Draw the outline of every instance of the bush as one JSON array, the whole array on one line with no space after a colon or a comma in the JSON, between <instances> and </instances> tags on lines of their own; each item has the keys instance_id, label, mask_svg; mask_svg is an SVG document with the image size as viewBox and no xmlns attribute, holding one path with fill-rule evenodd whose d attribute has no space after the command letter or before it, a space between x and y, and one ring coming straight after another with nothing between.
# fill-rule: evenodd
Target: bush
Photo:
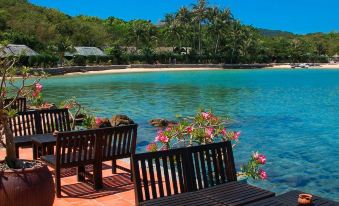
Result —
<instances>
[{"instance_id":1,"label":"bush","mask_svg":"<svg viewBox=\"0 0 339 206\"><path fill-rule=\"evenodd\" d=\"M86 57L81 55L75 55L73 61L75 66L86 66Z\"/></svg>"}]
</instances>

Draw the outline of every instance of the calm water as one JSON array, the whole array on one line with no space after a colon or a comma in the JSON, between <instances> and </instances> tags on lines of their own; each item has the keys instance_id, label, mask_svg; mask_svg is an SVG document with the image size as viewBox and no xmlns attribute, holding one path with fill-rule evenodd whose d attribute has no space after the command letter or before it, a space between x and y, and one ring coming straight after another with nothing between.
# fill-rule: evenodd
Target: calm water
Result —
<instances>
[{"instance_id":1,"label":"calm water","mask_svg":"<svg viewBox=\"0 0 339 206\"><path fill-rule=\"evenodd\" d=\"M156 131L148 125L147 121L156 117L175 119L175 114L190 115L194 114L199 107L212 108L219 115L229 115L236 121L231 127L242 132L241 143L236 149L235 156L238 165L245 162L252 151L258 150L268 155L268 163L266 167L269 177L268 181L251 183L279 193L294 189L298 189L333 199L339 201L339 70L227 70L223 71L173 72L126 74L85 75L81 76L55 77L44 81L46 99L53 102L57 102L67 97L77 96L81 103L93 109L96 114L103 117L108 117L119 113L126 114L132 118L140 125L138 145L138 151L144 151L147 142L153 140Z\"/></svg>"}]
</instances>

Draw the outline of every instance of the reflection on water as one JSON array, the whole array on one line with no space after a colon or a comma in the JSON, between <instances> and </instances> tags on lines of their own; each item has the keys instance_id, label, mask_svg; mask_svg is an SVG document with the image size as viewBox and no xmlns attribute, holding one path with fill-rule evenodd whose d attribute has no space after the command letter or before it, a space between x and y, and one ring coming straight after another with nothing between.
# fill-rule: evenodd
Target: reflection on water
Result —
<instances>
[{"instance_id":1,"label":"reflection on water","mask_svg":"<svg viewBox=\"0 0 339 206\"><path fill-rule=\"evenodd\" d=\"M192 115L200 107L211 108L219 115L224 116L229 115L235 120L231 128L242 131L241 144L236 148L235 157L238 166L246 161L251 152L257 149L268 155L268 163L266 167L269 177L269 181L252 183L277 192L283 192L293 189L298 189L334 199L339 200L339 124L339 71L323 70L279 70L228 70L225 71L169 72L153 73L75 76L50 78L44 81L46 99L55 102L60 101L67 97L77 96L79 101L84 105L94 110L97 115L109 117L114 114L123 113L134 119L140 126L138 144L138 151L144 151L146 143L154 139L155 130L146 123L152 118L159 117L174 119L175 114Z\"/></svg>"}]
</instances>

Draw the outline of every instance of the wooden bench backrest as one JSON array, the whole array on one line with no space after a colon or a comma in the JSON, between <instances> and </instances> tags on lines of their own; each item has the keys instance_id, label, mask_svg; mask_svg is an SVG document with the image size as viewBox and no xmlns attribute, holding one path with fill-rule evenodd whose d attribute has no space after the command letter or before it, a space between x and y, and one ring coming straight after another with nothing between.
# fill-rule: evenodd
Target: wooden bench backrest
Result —
<instances>
[{"instance_id":1,"label":"wooden bench backrest","mask_svg":"<svg viewBox=\"0 0 339 206\"><path fill-rule=\"evenodd\" d=\"M18 111L19 112L23 112L27 110L27 101L25 97L21 97L17 98L15 102L11 105L11 109L14 109ZM12 99L14 98L8 98L6 99L5 100L5 105L7 105L14 100Z\"/></svg>"},{"instance_id":2,"label":"wooden bench backrest","mask_svg":"<svg viewBox=\"0 0 339 206\"><path fill-rule=\"evenodd\" d=\"M60 131L61 132L66 131L70 131L71 129L70 119L69 116L68 109L53 109L49 110L40 110L39 113L41 121L42 128L42 132L43 134L48 133L52 133L56 131Z\"/></svg>"},{"instance_id":3,"label":"wooden bench backrest","mask_svg":"<svg viewBox=\"0 0 339 206\"><path fill-rule=\"evenodd\" d=\"M83 164L89 164L94 162L98 155L96 152L96 148L98 147L99 140L100 140L95 130L85 130L83 131L61 132L56 133L57 142L56 147L56 161L57 167L66 167L75 166Z\"/></svg>"},{"instance_id":4,"label":"wooden bench backrest","mask_svg":"<svg viewBox=\"0 0 339 206\"><path fill-rule=\"evenodd\" d=\"M133 152L134 155L137 133L137 125L135 123L134 125L122 126L107 128L78 131L64 132L57 132L56 135L57 139L56 152L57 163L59 163L61 167L74 166L81 164L88 164L94 161L101 161L112 160L113 158L130 157Z\"/></svg>"},{"instance_id":5,"label":"wooden bench backrest","mask_svg":"<svg viewBox=\"0 0 339 206\"><path fill-rule=\"evenodd\" d=\"M221 142L212 144L176 149L165 151L138 154L132 155L132 162L136 204L149 200L180 193L188 192L231 181L236 181L236 173L235 169L231 142Z\"/></svg>"},{"instance_id":6,"label":"wooden bench backrest","mask_svg":"<svg viewBox=\"0 0 339 206\"><path fill-rule=\"evenodd\" d=\"M38 118L37 117L38 115L36 111L28 111L24 112L18 112L18 114L14 117L9 119L9 124L15 138L16 137L21 136L32 135L41 133L41 124Z\"/></svg>"},{"instance_id":7,"label":"wooden bench backrest","mask_svg":"<svg viewBox=\"0 0 339 206\"><path fill-rule=\"evenodd\" d=\"M189 156L191 172L190 174L192 185L192 190L197 190L210 187L228 182L237 180L236 176L236 172L233 155L231 142L228 141L219 143L211 144L195 147L190 148Z\"/></svg>"},{"instance_id":8,"label":"wooden bench backrest","mask_svg":"<svg viewBox=\"0 0 339 206\"><path fill-rule=\"evenodd\" d=\"M187 192L187 183L185 177L187 173L187 169L186 149L181 148L171 150L148 153L138 154L132 156L133 174L136 195L136 200L138 203L152 199L155 199L166 196L169 196L180 193Z\"/></svg>"},{"instance_id":9,"label":"wooden bench backrest","mask_svg":"<svg viewBox=\"0 0 339 206\"><path fill-rule=\"evenodd\" d=\"M124 126L119 126L115 127L102 129L100 130L102 137L101 146L102 144L103 149L102 160L113 160L111 159L115 157L118 158L124 158L129 157L133 154L135 153L137 134L137 129L138 125L134 124L130 125Z\"/></svg>"}]
</instances>

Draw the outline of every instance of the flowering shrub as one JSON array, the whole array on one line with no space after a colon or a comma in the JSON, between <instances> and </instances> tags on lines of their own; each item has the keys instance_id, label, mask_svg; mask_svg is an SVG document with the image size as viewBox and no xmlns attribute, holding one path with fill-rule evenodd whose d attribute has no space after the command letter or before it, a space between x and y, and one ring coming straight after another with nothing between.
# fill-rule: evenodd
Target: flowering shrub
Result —
<instances>
[{"instance_id":1,"label":"flowering shrub","mask_svg":"<svg viewBox=\"0 0 339 206\"><path fill-rule=\"evenodd\" d=\"M253 153L250 159L247 164L248 165L243 165L241 168L241 175L244 175L248 177L252 177L254 179L260 179L264 180L267 179L267 175L266 171L259 167L266 164L266 156L257 152L254 153Z\"/></svg>"},{"instance_id":2,"label":"flowering shrub","mask_svg":"<svg viewBox=\"0 0 339 206\"><path fill-rule=\"evenodd\" d=\"M182 121L176 125L168 127L167 128L158 130L157 134L153 142L147 145L146 150L152 152L171 149L177 147L181 147L197 145L206 144L223 141L232 141L234 148L239 141L239 137L241 133L238 131L229 131L225 126L225 121L216 116L211 112L202 111L197 113L194 118L190 120L187 118ZM263 180L267 178L267 173L259 166L266 164L266 157L262 154L255 152L251 157L247 165L243 166L239 174L244 176L251 177L254 179L261 179Z\"/></svg>"},{"instance_id":3,"label":"flowering shrub","mask_svg":"<svg viewBox=\"0 0 339 206\"><path fill-rule=\"evenodd\" d=\"M190 120L186 118L182 121L176 125L165 128L158 131L154 141L147 148L148 151L154 151L174 148L177 147L197 145L229 140L234 142L234 147L238 141L241 132L233 131L229 131L224 127L225 122L216 116L211 112L202 111L196 114L194 118Z\"/></svg>"},{"instance_id":4,"label":"flowering shrub","mask_svg":"<svg viewBox=\"0 0 339 206\"><path fill-rule=\"evenodd\" d=\"M44 104L42 93L43 87L43 85L38 82L38 83L35 84L33 88L32 86L32 105L35 105L33 106L39 107Z\"/></svg>"}]
</instances>

